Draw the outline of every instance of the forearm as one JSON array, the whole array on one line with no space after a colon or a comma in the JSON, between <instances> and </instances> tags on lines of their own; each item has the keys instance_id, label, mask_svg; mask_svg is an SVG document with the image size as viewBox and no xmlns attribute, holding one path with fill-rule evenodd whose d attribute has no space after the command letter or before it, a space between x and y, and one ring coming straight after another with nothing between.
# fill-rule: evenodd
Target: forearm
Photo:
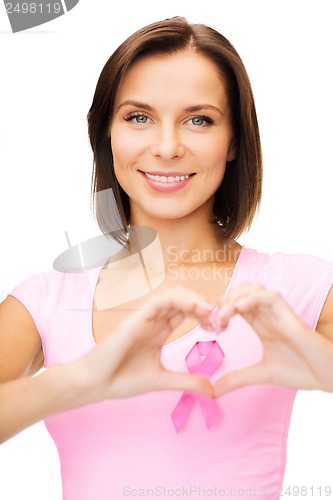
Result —
<instances>
[{"instance_id":1,"label":"forearm","mask_svg":"<svg viewBox=\"0 0 333 500\"><path fill-rule=\"evenodd\" d=\"M0 444L24 429L45 418L56 413L67 410L86 403L84 393L84 385L80 376L80 371L77 364L55 366L34 377L24 378L7 382L0 385Z\"/></svg>"}]
</instances>

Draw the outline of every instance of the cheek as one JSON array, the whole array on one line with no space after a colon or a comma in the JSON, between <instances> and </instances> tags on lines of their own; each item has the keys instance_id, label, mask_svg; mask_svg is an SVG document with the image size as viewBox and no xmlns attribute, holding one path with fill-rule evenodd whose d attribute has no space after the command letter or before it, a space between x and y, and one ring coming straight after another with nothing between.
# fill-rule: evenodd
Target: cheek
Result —
<instances>
[{"instance_id":1,"label":"cheek","mask_svg":"<svg viewBox=\"0 0 333 500\"><path fill-rule=\"evenodd\" d=\"M215 142L208 147L201 151L201 165L203 169L211 179L215 181L222 180L226 167L227 158L228 152L227 147L217 147Z\"/></svg>"},{"instance_id":2,"label":"cheek","mask_svg":"<svg viewBox=\"0 0 333 500\"><path fill-rule=\"evenodd\" d=\"M111 133L111 148L115 165L119 163L121 164L125 162L126 163L128 155L128 149L125 145L125 141L120 133L116 132L112 132L114 133Z\"/></svg>"},{"instance_id":3,"label":"cheek","mask_svg":"<svg viewBox=\"0 0 333 500\"><path fill-rule=\"evenodd\" d=\"M142 138L140 134L130 134L126 131L121 128L115 127L113 131L111 128L111 148L113 155L115 165L116 161L122 167L126 166L130 166L136 162L141 156L144 149Z\"/></svg>"},{"instance_id":4,"label":"cheek","mask_svg":"<svg viewBox=\"0 0 333 500\"><path fill-rule=\"evenodd\" d=\"M214 167L218 164L223 165L226 163L230 145L229 133L226 131L221 132L217 131L216 133L209 135L205 136L202 141L197 141L195 145L196 151L197 153L206 164Z\"/></svg>"},{"instance_id":5,"label":"cheek","mask_svg":"<svg viewBox=\"0 0 333 500\"><path fill-rule=\"evenodd\" d=\"M221 153L214 155L215 154L206 155L206 157L202 163L204 178L208 188L212 195L215 193L223 181L226 169L226 154L224 153L222 154Z\"/></svg>"},{"instance_id":6,"label":"cheek","mask_svg":"<svg viewBox=\"0 0 333 500\"><path fill-rule=\"evenodd\" d=\"M128 162L128 158L126 156L126 148L122 146L122 142L118 140L117 134L111 134L111 148L113 160L114 169L116 177L121 186L124 188L123 184L124 180L124 175L126 171L124 167L125 167Z\"/></svg>"}]
</instances>

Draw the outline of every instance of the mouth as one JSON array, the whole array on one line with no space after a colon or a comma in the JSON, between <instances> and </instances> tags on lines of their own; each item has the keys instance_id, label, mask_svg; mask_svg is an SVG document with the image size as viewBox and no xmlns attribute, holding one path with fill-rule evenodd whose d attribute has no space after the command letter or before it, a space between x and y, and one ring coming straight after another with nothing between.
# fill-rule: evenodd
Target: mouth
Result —
<instances>
[{"instance_id":1,"label":"mouth","mask_svg":"<svg viewBox=\"0 0 333 500\"><path fill-rule=\"evenodd\" d=\"M195 175L195 173L188 174L180 173L172 173L172 175L166 175L151 173L140 171L142 173L149 179L152 181L163 183L175 183L182 182L186 180Z\"/></svg>"},{"instance_id":2,"label":"mouth","mask_svg":"<svg viewBox=\"0 0 333 500\"><path fill-rule=\"evenodd\" d=\"M154 190L164 193L170 193L178 191L181 189L186 187L187 185L196 174L194 173L187 174L183 172L168 172L168 176L163 172L147 172L139 170L139 172L143 177L148 185Z\"/></svg>"}]
</instances>

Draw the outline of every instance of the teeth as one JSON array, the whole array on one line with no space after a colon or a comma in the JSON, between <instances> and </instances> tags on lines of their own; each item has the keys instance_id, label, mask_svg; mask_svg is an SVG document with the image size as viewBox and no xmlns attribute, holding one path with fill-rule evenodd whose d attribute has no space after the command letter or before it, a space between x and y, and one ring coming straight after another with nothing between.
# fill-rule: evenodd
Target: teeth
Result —
<instances>
[{"instance_id":1,"label":"teeth","mask_svg":"<svg viewBox=\"0 0 333 500\"><path fill-rule=\"evenodd\" d=\"M189 175L181 176L166 176L152 175L145 172L145 175L150 179L158 182L167 183L184 181L190 177Z\"/></svg>"}]
</instances>

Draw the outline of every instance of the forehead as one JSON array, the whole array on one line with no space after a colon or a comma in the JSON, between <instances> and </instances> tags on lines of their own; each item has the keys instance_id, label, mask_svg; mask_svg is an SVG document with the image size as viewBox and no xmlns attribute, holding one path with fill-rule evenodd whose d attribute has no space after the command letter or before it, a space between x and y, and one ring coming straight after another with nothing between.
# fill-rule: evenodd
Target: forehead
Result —
<instances>
[{"instance_id":1,"label":"forehead","mask_svg":"<svg viewBox=\"0 0 333 500\"><path fill-rule=\"evenodd\" d=\"M175 54L161 55L152 55L139 59L129 68L118 90L116 98L116 106L126 99L138 100L148 102L162 99L166 102L185 101L203 101L213 101L221 106L226 102L226 95L224 82L221 73L215 64L207 57L186 49Z\"/></svg>"}]
</instances>

